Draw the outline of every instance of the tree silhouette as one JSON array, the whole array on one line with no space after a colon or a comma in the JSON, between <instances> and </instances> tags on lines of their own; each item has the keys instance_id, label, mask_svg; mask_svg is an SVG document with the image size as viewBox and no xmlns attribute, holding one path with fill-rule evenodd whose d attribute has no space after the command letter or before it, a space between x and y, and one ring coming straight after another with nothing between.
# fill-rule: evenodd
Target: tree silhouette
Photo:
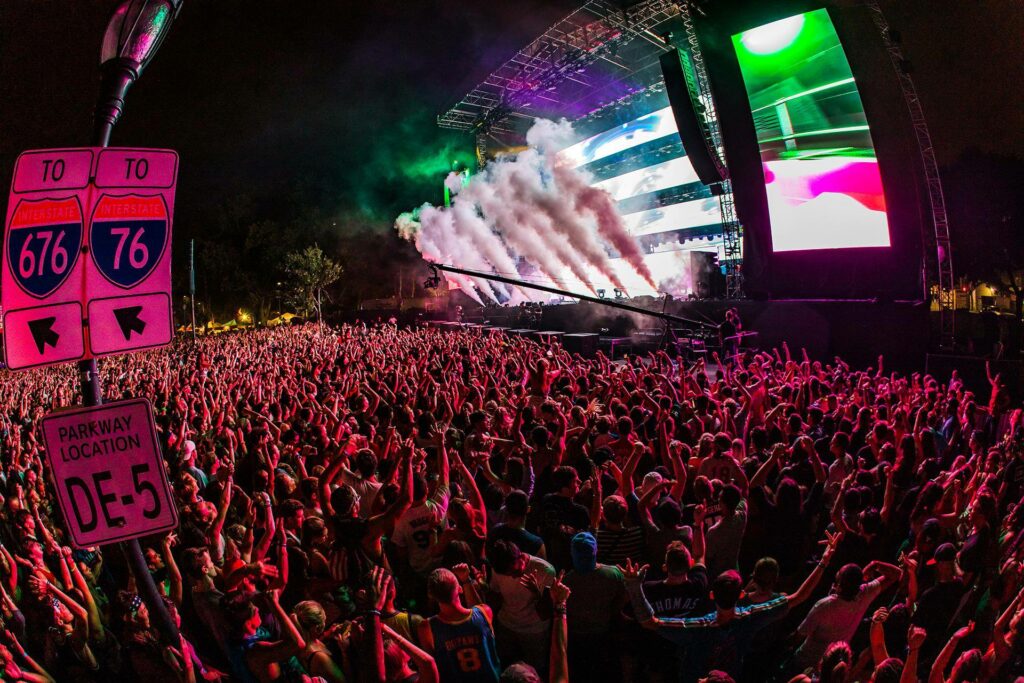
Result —
<instances>
[{"instance_id":1,"label":"tree silhouette","mask_svg":"<svg viewBox=\"0 0 1024 683\"><path fill-rule=\"evenodd\" d=\"M1024 319L1024 159L969 151L943 173L949 211L953 259L956 274L972 280L989 282L1013 294L1017 323Z\"/></svg>"},{"instance_id":2,"label":"tree silhouette","mask_svg":"<svg viewBox=\"0 0 1024 683\"><path fill-rule=\"evenodd\" d=\"M322 325L322 309L324 290L339 279L343 271L341 265L329 258L317 244L301 250L288 253L284 258L283 269L289 280L286 284L290 289L291 297L307 317L310 311L314 312Z\"/></svg>"}]
</instances>

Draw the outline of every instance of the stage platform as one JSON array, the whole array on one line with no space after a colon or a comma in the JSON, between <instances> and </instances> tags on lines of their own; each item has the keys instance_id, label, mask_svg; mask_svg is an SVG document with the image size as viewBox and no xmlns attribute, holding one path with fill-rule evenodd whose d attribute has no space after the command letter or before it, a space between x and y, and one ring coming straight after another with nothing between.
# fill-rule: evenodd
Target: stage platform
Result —
<instances>
[{"instance_id":1,"label":"stage platform","mask_svg":"<svg viewBox=\"0 0 1024 683\"><path fill-rule=\"evenodd\" d=\"M866 366L875 364L879 354L884 354L891 369L922 367L928 350L929 314L927 305L908 302L880 302L865 300L775 300L761 301L743 300L739 301L676 301L668 303L667 313L694 321L693 329L700 325L716 326L723 321L728 308L737 308L745 331L757 332L757 336L744 343L768 349L787 343L795 357L799 358L800 348L806 348L813 359L829 360L838 355L851 364ZM545 331L563 331L569 333L598 333L603 338L632 338L634 347L637 339L664 330L664 322L656 318L589 303L544 306L538 328ZM519 307L490 307L466 312L466 320L495 326L518 327ZM686 325L671 323L672 328L682 328ZM661 311L660 301L651 308Z\"/></svg>"}]
</instances>

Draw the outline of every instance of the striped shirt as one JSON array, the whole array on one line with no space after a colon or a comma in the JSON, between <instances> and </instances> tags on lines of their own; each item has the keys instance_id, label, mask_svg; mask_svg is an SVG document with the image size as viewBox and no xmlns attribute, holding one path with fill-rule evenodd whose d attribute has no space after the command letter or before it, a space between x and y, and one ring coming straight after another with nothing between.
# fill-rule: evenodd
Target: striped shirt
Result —
<instances>
[{"instance_id":1,"label":"striped shirt","mask_svg":"<svg viewBox=\"0 0 1024 683\"><path fill-rule=\"evenodd\" d=\"M635 526L616 530L603 528L598 530L596 535L597 545L597 561L602 564L613 565L623 565L627 557L637 563L643 559L645 547L644 533L642 527Z\"/></svg>"}]
</instances>

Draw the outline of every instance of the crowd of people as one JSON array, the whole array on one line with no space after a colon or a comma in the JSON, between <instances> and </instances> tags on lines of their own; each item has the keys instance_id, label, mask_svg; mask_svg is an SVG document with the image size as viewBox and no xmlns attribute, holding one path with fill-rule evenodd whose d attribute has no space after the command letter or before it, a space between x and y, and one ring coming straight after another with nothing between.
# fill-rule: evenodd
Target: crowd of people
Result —
<instances>
[{"instance_id":1,"label":"crowd of people","mask_svg":"<svg viewBox=\"0 0 1024 683\"><path fill-rule=\"evenodd\" d=\"M81 403L77 376L70 367L0 374L0 678L12 681L374 681L436 683L655 681L989 682L1024 677L1024 425L1000 376L992 377L990 395L975 395L959 381L886 372L883 360L864 370L792 356L788 348L690 364L665 351L613 361L494 332L384 326L261 330L173 344L171 348L100 360L105 399L149 398L180 516L178 530L142 541L150 574L180 635L161 630L120 545L72 549L44 454L39 418L56 409Z\"/></svg>"}]
</instances>

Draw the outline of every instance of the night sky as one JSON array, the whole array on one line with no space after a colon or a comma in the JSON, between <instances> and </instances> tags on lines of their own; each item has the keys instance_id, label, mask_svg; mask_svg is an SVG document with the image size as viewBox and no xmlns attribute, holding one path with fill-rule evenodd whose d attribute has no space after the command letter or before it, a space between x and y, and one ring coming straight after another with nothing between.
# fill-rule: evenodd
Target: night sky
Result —
<instances>
[{"instance_id":1,"label":"night sky","mask_svg":"<svg viewBox=\"0 0 1024 683\"><path fill-rule=\"evenodd\" d=\"M187 0L163 48L128 96L126 112L111 141L115 145L166 147L180 151L177 238L201 232L198 209L242 193L268 200L300 182L327 212L359 212L386 230L397 212L440 197L440 178L452 159L471 159L472 139L435 128L434 117L500 63L577 4L570 1L508 0L465 2L422 0L394 2ZM942 165L954 163L967 149L1023 157L1024 63L1018 48L1024 25L1021 0L891 0L885 3L892 23L902 32ZM24 149L87 144L98 83L97 63L100 37L115 0L4 0L0 6L0 184L7 188L15 156Z\"/></svg>"}]
</instances>

